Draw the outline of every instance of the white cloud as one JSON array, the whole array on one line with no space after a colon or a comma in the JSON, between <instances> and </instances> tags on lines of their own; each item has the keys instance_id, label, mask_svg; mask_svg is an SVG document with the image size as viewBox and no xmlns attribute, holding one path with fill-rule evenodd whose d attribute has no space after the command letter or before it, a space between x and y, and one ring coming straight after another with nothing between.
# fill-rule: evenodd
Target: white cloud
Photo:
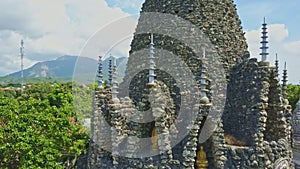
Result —
<instances>
[{"instance_id":1,"label":"white cloud","mask_svg":"<svg viewBox=\"0 0 300 169\"><path fill-rule=\"evenodd\" d=\"M283 45L285 46L283 46L286 51L289 51L290 54L297 55L299 58L300 56L300 40L298 41L288 42Z\"/></svg>"},{"instance_id":2,"label":"white cloud","mask_svg":"<svg viewBox=\"0 0 300 169\"><path fill-rule=\"evenodd\" d=\"M269 26L268 25L269 34L269 38L270 42L279 43L280 43L286 39L288 37L289 33L288 29L286 28L284 24L273 24Z\"/></svg>"},{"instance_id":3,"label":"white cloud","mask_svg":"<svg viewBox=\"0 0 300 169\"><path fill-rule=\"evenodd\" d=\"M298 41L288 41L289 32L285 25L283 24L272 24L268 26L269 45L268 43L269 48L268 52L270 53L269 56L268 60L272 66L273 65L274 65L276 53L278 53L278 55L280 62L280 71L281 69L282 71L285 60L287 62L290 82L295 83L299 83L300 78L300 74L296 73L299 72L298 67L298 63L300 63L300 40ZM250 52L252 57L257 57L260 61L260 55L259 57L261 42L261 29L257 29L259 30L254 30L246 31L246 36L245 34L249 47L250 48L248 48Z\"/></svg>"},{"instance_id":4,"label":"white cloud","mask_svg":"<svg viewBox=\"0 0 300 169\"><path fill-rule=\"evenodd\" d=\"M119 8L110 8L104 0L62 0L56 1L48 0L38 1L17 0L13 1L0 1L0 8L1 12L0 21L0 59L6 63L1 63L0 75L4 75L19 70L19 63L14 59L18 59L19 53L19 48L20 40L23 39L25 43L26 59L25 67L28 67L37 62L43 60L50 60L65 54L74 55L78 55L84 45L91 35L104 26L119 18L129 16ZM94 44L100 47L98 50L107 50L100 44ZM46 55L52 58L45 58ZM57 55L50 55L51 53Z\"/></svg>"},{"instance_id":5,"label":"white cloud","mask_svg":"<svg viewBox=\"0 0 300 169\"><path fill-rule=\"evenodd\" d=\"M20 69L20 54L19 50L20 46L19 47L20 39L22 39L22 35L16 32L7 30L2 30L4 31L0 31L0 45L1 43L0 50L0 60L1 58L0 67L0 72L6 73L10 73L12 72ZM24 64L27 65L31 65L37 62L28 58L26 58L24 59Z\"/></svg>"},{"instance_id":6,"label":"white cloud","mask_svg":"<svg viewBox=\"0 0 300 169\"><path fill-rule=\"evenodd\" d=\"M268 26L268 35L269 39L268 39L270 48L271 47L274 46L276 47L282 45L282 43L288 36L288 30L285 26L284 24L273 24ZM260 43L262 39L261 38L261 29L257 29L259 30L254 30L246 31L246 38L249 45L249 49L252 55L256 56L260 53L260 49L259 48L261 44Z\"/></svg>"},{"instance_id":7,"label":"white cloud","mask_svg":"<svg viewBox=\"0 0 300 169\"><path fill-rule=\"evenodd\" d=\"M120 7L125 11L131 12L132 11L138 11L141 6L141 4L145 1L143 0L109 0L109 4L111 4L111 6L116 7Z\"/></svg>"},{"instance_id":8,"label":"white cloud","mask_svg":"<svg viewBox=\"0 0 300 169\"><path fill-rule=\"evenodd\" d=\"M12 72L16 71L16 69L20 70L21 66L20 56L17 56L13 57L10 55L2 55L1 58L3 60L5 60L5 62L0 62L0 72ZM37 62L35 61L33 61L29 59L25 58L24 59L23 61L24 65L31 65Z\"/></svg>"},{"instance_id":9,"label":"white cloud","mask_svg":"<svg viewBox=\"0 0 300 169\"><path fill-rule=\"evenodd\" d=\"M261 35L260 30L253 30L249 31L246 31L245 37L246 37L248 44L248 49L250 52L252 57L253 56L257 56L259 53L259 48L261 39L260 38Z\"/></svg>"}]
</instances>

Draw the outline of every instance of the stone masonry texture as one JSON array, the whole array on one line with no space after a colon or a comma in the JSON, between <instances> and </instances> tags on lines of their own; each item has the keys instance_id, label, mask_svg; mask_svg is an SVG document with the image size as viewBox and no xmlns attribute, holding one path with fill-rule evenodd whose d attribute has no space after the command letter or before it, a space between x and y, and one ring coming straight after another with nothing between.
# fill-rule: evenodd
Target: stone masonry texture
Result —
<instances>
[{"instance_id":1,"label":"stone masonry texture","mask_svg":"<svg viewBox=\"0 0 300 169\"><path fill-rule=\"evenodd\" d=\"M179 40L162 34L154 34L155 55L157 63L164 63L170 67L181 69L187 68L191 71L192 75L184 71L170 74L171 68L155 69L156 78L155 83L149 86L148 81L150 32L141 34L135 33L131 46L130 54L124 79L120 86L119 99L111 99L111 88L98 88L95 93L94 108L92 119L92 133L90 146L87 154L80 159L78 168L131 168L140 169L144 168L155 169L165 168L180 169L184 168L191 169L196 169L197 153L202 145L206 154L209 169L240 169L244 168L261 169L271 169L282 164L289 168L293 168L291 145L291 110L287 101L283 99L276 69L270 66L268 62L260 62L255 59L250 59L246 41L233 0L146 0L142 7L141 13L155 12L174 15L191 23L204 33L199 37L195 36L194 28L190 28L187 34L180 32L181 22L168 25L150 25L156 18L140 18L136 30L138 32L148 26L158 29L165 28L161 31L182 34L183 38L192 39L191 43L199 43L206 48L207 59L206 64L208 71L208 99L201 99L198 89L204 61L202 55L194 51L190 46L196 44L186 44ZM199 136L207 119L216 128L211 136L203 143L199 143ZM148 145L155 144L150 141L142 147L137 138L150 138L154 128L159 135L156 150L149 149ZM148 118L154 118L152 122L141 123L130 121L132 117L141 120L141 116L136 114L137 110L149 111ZM179 122L174 125L177 119L182 115L178 114L183 107L187 107L184 116L189 117L195 116L193 123ZM224 69L225 79L217 84L210 83L215 79L222 79L219 68L212 66L217 63ZM158 151L157 155L150 157L133 158L136 154L142 156L143 151ZM173 142L181 135L183 129L189 130L188 134L177 143ZM118 147L126 145L125 157L121 156ZM195 80L197 86L188 86L191 77ZM225 108L218 107L223 98L225 102ZM218 110L216 114L210 115L211 108ZM193 92L192 96L184 101L183 97ZM227 90L226 96L218 92L222 90ZM197 41L205 36L209 39L199 42ZM108 124L112 127L106 127L104 123ZM127 136L137 136L128 138Z\"/></svg>"}]
</instances>

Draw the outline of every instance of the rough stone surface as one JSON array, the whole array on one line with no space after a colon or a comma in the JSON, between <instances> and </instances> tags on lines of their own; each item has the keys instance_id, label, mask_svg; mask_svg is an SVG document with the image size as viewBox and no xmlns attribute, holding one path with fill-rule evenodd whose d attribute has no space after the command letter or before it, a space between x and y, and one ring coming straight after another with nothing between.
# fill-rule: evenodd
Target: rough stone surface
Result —
<instances>
[{"instance_id":1,"label":"rough stone surface","mask_svg":"<svg viewBox=\"0 0 300 169\"><path fill-rule=\"evenodd\" d=\"M254 146L254 134L258 133L263 126L257 126L261 122L265 123L267 118L265 113L266 109L265 105L267 105L268 101L268 96L270 84L267 77L270 72L270 68L268 67L259 66L256 59L250 59L249 61L245 61L237 65L232 69L227 90L227 101L223 115L224 129L226 133L231 135L237 139L242 141L249 145Z\"/></svg>"},{"instance_id":2,"label":"rough stone surface","mask_svg":"<svg viewBox=\"0 0 300 169\"><path fill-rule=\"evenodd\" d=\"M296 108L294 112L293 121L293 153L295 165L295 168L298 169L300 168L300 100L299 100L296 106Z\"/></svg>"},{"instance_id":3,"label":"rough stone surface","mask_svg":"<svg viewBox=\"0 0 300 169\"><path fill-rule=\"evenodd\" d=\"M218 63L225 69L226 81L208 85L208 98L204 100L199 99L199 103L194 102L195 98L183 101L182 98L193 91L191 87L186 87L190 78L188 74L182 73L171 75L167 73L170 69L155 70L156 78L155 84L148 86L148 55L138 53L145 48L148 52L150 41L149 34L135 34L131 46L130 55L125 75L124 81L120 86L120 92L119 99L111 100L111 88L96 89L92 122L92 136L89 150L87 155L81 158L78 168L129 168L140 169L144 168L155 169L167 168L178 169L186 168L193 169L196 165L197 156L200 146L203 146L206 153L209 169L272 168L282 160L288 161L288 167L293 168L292 162L291 139L291 113L290 106L283 99L276 69L265 62L259 62L255 59L249 59L250 55L247 51L247 46L233 0L146 0L142 8L142 12L158 12L176 15L196 25L203 33L207 35L212 46L206 41L201 42L203 46L207 47L207 54L210 59L206 64L209 71L207 76L211 79L222 79L218 68L211 65ZM155 51L156 62L165 63L179 69L186 67L190 69L199 85L203 60L188 45L170 37L159 34L154 34L155 48L167 50L181 59L184 63L165 57L168 54L163 51ZM137 138L145 138L150 137L154 126L158 135L158 155L151 157L142 157L143 152L137 150L155 151L146 147L152 143L148 143L142 147ZM200 144L198 138L206 120L210 120L217 128L208 140ZM185 122L179 122L174 125L181 109L180 104L187 107L185 116L190 117L196 115L192 124ZM224 90L227 84L227 90L226 103L224 113L220 107L215 108L220 111L213 115L209 114L213 106L219 106L224 96L219 91ZM141 123L133 122L132 118L139 121L144 118L141 114L137 114L137 110L148 111L147 118L153 118L153 122ZM140 18L136 31L142 30L146 23L155 28L158 25L151 25L151 20L144 20ZM182 134L182 129L189 129L189 134L177 144L173 143L175 139ZM192 28L188 35L181 35L187 38L194 39L193 44L203 37L194 37ZM175 32L181 25L165 25L170 28L165 31ZM121 152L117 149L123 146L127 147ZM220 56L221 60L215 60L216 56ZM124 88L129 86L128 94ZM120 156L121 153L125 153L127 157ZM196 93L193 97L201 97ZM141 156L133 159L134 155ZM106 127L105 123L113 127ZM127 140L128 136L135 136ZM222 119L218 118L223 113Z\"/></svg>"}]
</instances>

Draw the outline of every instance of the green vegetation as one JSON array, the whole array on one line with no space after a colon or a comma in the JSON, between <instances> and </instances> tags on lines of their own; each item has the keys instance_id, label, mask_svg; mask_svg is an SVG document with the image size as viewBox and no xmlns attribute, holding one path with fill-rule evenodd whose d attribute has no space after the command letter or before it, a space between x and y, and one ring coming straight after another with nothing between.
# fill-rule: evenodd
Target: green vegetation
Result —
<instances>
[{"instance_id":1,"label":"green vegetation","mask_svg":"<svg viewBox=\"0 0 300 169\"><path fill-rule=\"evenodd\" d=\"M57 78L24 78L24 82L25 84L29 84L43 82L53 83L60 82L71 82L72 80L72 78L70 77L59 78L55 77ZM10 77L0 77L0 87L20 87L21 80L20 78Z\"/></svg>"},{"instance_id":2,"label":"green vegetation","mask_svg":"<svg viewBox=\"0 0 300 169\"><path fill-rule=\"evenodd\" d=\"M88 129L80 125L80 118L84 118L90 114L92 97L89 101L82 99L78 101L85 101L80 105L88 105L79 109L75 109L74 102L74 98L72 94L72 83L50 83L42 82L27 86L22 95L19 90L0 91L0 168L5 168L10 169L19 168L28 169L32 168L36 169L53 168L70 168L74 167L78 156L86 151L89 139L87 133ZM81 96L89 96L94 90L90 87L85 87L74 85L75 91L81 92Z\"/></svg>"},{"instance_id":3,"label":"green vegetation","mask_svg":"<svg viewBox=\"0 0 300 169\"><path fill-rule=\"evenodd\" d=\"M46 81L48 82L37 82L27 86L22 95L20 90L15 90L11 88L11 90L0 91L0 168L12 169L19 168L28 169L32 168L37 169L52 168L56 169L65 168L74 168L78 156L87 150L89 139L87 132L89 129L82 126L83 119L90 117L92 109L92 101L94 90L98 85L95 83L88 86L75 84L68 82ZM289 103L295 108L296 103L299 99L300 91L300 86L290 84L287 88ZM12 87L16 85L8 86L3 87ZM106 80L104 86L108 83Z\"/></svg>"},{"instance_id":4,"label":"green vegetation","mask_svg":"<svg viewBox=\"0 0 300 169\"><path fill-rule=\"evenodd\" d=\"M299 100L300 92L300 87L299 85L295 85L289 84L287 87L287 91L289 103L293 108L294 111L296 104Z\"/></svg>"}]
</instances>

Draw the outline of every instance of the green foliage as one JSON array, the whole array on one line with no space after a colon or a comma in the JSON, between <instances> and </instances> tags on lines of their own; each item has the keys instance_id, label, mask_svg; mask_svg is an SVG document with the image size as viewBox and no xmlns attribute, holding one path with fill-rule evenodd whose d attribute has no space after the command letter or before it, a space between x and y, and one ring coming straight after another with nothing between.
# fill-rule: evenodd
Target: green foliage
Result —
<instances>
[{"instance_id":1,"label":"green foliage","mask_svg":"<svg viewBox=\"0 0 300 169\"><path fill-rule=\"evenodd\" d=\"M16 97L18 92L14 90L8 90L6 91L0 91L0 96L5 97L7 97L12 98L10 97L15 98Z\"/></svg>"},{"instance_id":2,"label":"green foliage","mask_svg":"<svg viewBox=\"0 0 300 169\"><path fill-rule=\"evenodd\" d=\"M299 85L295 85L289 84L287 87L287 92L288 96L287 97L289 101L289 103L293 108L294 111L297 102L298 102L300 94L300 87Z\"/></svg>"},{"instance_id":3,"label":"green foliage","mask_svg":"<svg viewBox=\"0 0 300 169\"><path fill-rule=\"evenodd\" d=\"M87 118L89 118L92 111L92 107L94 92L94 84L92 84L89 86L82 85L78 85L74 84L73 87L74 105L78 116L80 120Z\"/></svg>"},{"instance_id":4,"label":"green foliage","mask_svg":"<svg viewBox=\"0 0 300 169\"><path fill-rule=\"evenodd\" d=\"M57 84L45 83L38 83L26 88L23 94L13 91L0 91L0 168L21 168L28 169L32 168L36 169L41 168L70 168L75 165L65 165L72 161L85 151L88 143L88 137L86 133L85 128L78 124L78 120L73 102L71 83L61 83Z\"/></svg>"},{"instance_id":5,"label":"green foliage","mask_svg":"<svg viewBox=\"0 0 300 169\"><path fill-rule=\"evenodd\" d=\"M104 80L103 87L104 87L108 86L109 82L108 80Z\"/></svg>"},{"instance_id":6,"label":"green foliage","mask_svg":"<svg viewBox=\"0 0 300 169\"><path fill-rule=\"evenodd\" d=\"M58 77L54 78L49 77L45 78L24 78L24 83L27 84L44 83L49 83L66 82L70 82L72 81L72 77ZM21 80L20 78L10 77L0 77L0 87L6 87L8 86L13 87L20 87Z\"/></svg>"}]
</instances>

